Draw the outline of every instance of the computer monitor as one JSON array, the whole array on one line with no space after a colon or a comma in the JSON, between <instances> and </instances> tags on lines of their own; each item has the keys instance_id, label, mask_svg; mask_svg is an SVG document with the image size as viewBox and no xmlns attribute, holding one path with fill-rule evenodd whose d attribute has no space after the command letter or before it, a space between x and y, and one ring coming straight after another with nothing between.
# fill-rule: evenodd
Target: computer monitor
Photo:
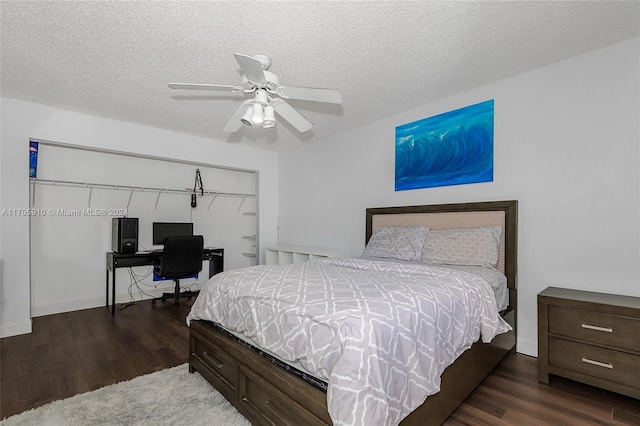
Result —
<instances>
[{"instance_id":1,"label":"computer monitor","mask_svg":"<svg viewBox=\"0 0 640 426\"><path fill-rule=\"evenodd\" d=\"M174 236L178 236L193 235L193 223L173 222L153 222L152 235L152 245L163 245L165 237Z\"/></svg>"}]
</instances>

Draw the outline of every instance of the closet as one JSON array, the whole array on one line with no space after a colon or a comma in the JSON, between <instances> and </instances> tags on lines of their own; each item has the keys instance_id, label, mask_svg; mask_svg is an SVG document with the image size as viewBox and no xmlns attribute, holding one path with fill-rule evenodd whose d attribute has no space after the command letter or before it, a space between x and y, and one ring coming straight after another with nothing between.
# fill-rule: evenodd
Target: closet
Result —
<instances>
[{"instance_id":1,"label":"closet","mask_svg":"<svg viewBox=\"0 0 640 426\"><path fill-rule=\"evenodd\" d=\"M37 151L37 164L34 177L30 177L30 224L31 296L32 316L42 315L104 305L105 295L105 254L111 250L111 225L113 217L135 217L139 220L138 250L152 249L152 222L193 222L195 234L204 236L205 246L224 248L224 270L254 265L259 261L256 248L258 244L257 171L236 169L203 162L193 162L84 147L54 142L33 140ZM170 282L154 281L150 268L118 269L118 286L115 299L119 303L143 300L169 286ZM185 285L194 288L202 287L208 276L203 273L196 279L185 280Z\"/></svg>"}]
</instances>

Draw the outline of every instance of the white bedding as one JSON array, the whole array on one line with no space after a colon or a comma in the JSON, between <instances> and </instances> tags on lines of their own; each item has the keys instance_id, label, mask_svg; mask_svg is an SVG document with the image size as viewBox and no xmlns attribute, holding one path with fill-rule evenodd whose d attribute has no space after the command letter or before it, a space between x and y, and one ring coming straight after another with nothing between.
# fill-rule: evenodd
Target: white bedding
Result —
<instances>
[{"instance_id":1,"label":"white bedding","mask_svg":"<svg viewBox=\"0 0 640 426\"><path fill-rule=\"evenodd\" d=\"M439 265L442 267L467 272L480 277L486 281L490 286L494 295L498 311L500 312L507 309L509 301L509 290L507 284L507 278L503 273L495 269L486 267L469 265Z\"/></svg>"},{"instance_id":2,"label":"white bedding","mask_svg":"<svg viewBox=\"0 0 640 426\"><path fill-rule=\"evenodd\" d=\"M499 315L491 288L485 279L465 272L425 265L352 258L314 260L298 265L263 265L228 271L211 278L194 303L186 321L201 319L213 321L243 336L248 340L287 361L298 363L315 376L328 381L327 400L329 412L334 425L396 425L430 395L439 391L441 373L463 352L481 337L484 342L490 342L495 335L508 331L510 327Z\"/></svg>"},{"instance_id":3,"label":"white bedding","mask_svg":"<svg viewBox=\"0 0 640 426\"><path fill-rule=\"evenodd\" d=\"M500 312L507 309L509 300L509 293L506 276L500 271L494 268L472 265L454 265L434 264L422 261L421 264L461 271L470 273L478 276L486 281L490 286L493 292L498 310ZM361 258L372 260L401 262L406 263L407 261L396 260L386 258L364 257Z\"/></svg>"}]
</instances>

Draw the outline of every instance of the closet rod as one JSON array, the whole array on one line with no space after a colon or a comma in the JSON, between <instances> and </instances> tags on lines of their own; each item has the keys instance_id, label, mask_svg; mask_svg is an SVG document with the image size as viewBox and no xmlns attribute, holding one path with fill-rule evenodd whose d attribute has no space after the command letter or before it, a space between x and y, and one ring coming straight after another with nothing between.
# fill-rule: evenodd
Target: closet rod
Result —
<instances>
[{"instance_id":1,"label":"closet rod","mask_svg":"<svg viewBox=\"0 0 640 426\"><path fill-rule=\"evenodd\" d=\"M192 191L188 189L172 189L134 186L92 183L46 179L34 178L30 178L30 182L37 184L67 186L72 187L89 188L91 191L94 188L114 190L119 190L149 192L159 192L179 194L191 193ZM205 190L204 195L239 197L255 197L255 194L240 193L220 191Z\"/></svg>"}]
</instances>

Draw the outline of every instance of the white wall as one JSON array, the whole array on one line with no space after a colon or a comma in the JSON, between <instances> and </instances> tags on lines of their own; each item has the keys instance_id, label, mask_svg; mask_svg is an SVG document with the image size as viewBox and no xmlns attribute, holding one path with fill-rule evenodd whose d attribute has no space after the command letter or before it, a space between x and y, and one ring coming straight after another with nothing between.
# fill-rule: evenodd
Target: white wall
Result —
<instances>
[{"instance_id":1,"label":"white wall","mask_svg":"<svg viewBox=\"0 0 640 426\"><path fill-rule=\"evenodd\" d=\"M259 219L258 230L261 245L273 244L277 241L278 153L144 126L10 99L2 98L1 110L0 209L20 209L29 207L28 156L28 143L30 138L142 154L152 154L156 156L196 162L209 162L214 165L258 171ZM22 216L4 216L0 218L1 235L0 248L0 337L31 332L30 312L29 233L29 218Z\"/></svg>"},{"instance_id":2,"label":"white wall","mask_svg":"<svg viewBox=\"0 0 640 426\"><path fill-rule=\"evenodd\" d=\"M519 328L518 351L535 356L537 352L537 326L536 295L547 285L640 296L640 38L635 38L434 102L373 123L369 125L284 152L280 158L280 244L343 247L358 255L364 250L365 208L372 207L515 199L519 200ZM483 101L495 98L494 182L488 183L394 192L394 147L396 126Z\"/></svg>"}]
</instances>

